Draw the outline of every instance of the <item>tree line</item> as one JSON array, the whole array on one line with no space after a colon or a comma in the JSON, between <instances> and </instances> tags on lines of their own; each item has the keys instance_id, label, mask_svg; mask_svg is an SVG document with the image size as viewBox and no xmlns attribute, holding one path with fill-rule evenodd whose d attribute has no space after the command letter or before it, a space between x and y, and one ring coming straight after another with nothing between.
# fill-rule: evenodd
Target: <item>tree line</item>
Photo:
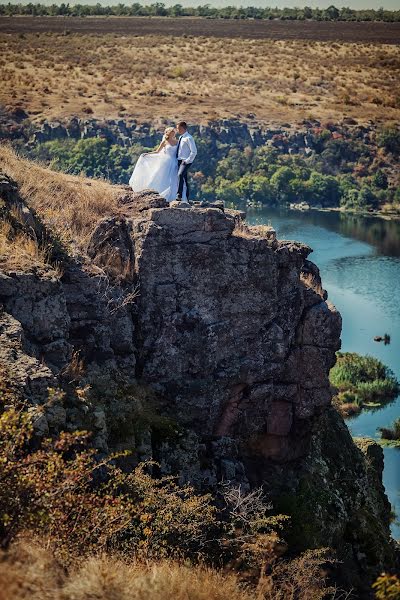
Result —
<instances>
[{"instance_id":1,"label":"tree line","mask_svg":"<svg viewBox=\"0 0 400 600\"><path fill-rule=\"evenodd\" d=\"M127 5L120 3L116 5L102 5L98 3L94 5L65 3L48 5L31 3L24 4L0 3L0 15L5 16L23 15L34 16L74 16L78 17L93 16L148 16L171 17L201 17L213 19L224 19L305 20L328 21L373 21L400 22L400 10L392 11L381 8L356 10L346 7L338 8L332 5L325 9L308 7L299 8L245 7L229 6L221 8L216 8L207 4L194 7L185 7L179 4L168 7L162 2L158 2L148 5L137 3Z\"/></svg>"},{"instance_id":2,"label":"tree line","mask_svg":"<svg viewBox=\"0 0 400 600\"><path fill-rule=\"evenodd\" d=\"M386 170L381 169L376 160L377 151L391 161L400 157L400 133L396 127L389 126L381 130L377 138L377 147L352 138L333 139L328 129L311 136L314 150L309 156L298 154L291 155L286 150L266 143L255 148L220 144L216 148L208 136L196 137L198 153L192 176L192 185L195 198L213 200L217 198L236 205L248 201L273 206L285 206L290 203L305 202L312 206L337 207L353 210L378 209L384 205L389 205L395 210L400 211L400 188L389 181ZM49 141L28 147L18 141L14 144L20 153L28 157L51 165L58 170L74 174L84 174L89 177L105 177L114 183L127 183L134 165L141 153L154 149L137 143L130 147L124 147L103 138L67 139Z\"/></svg>"}]
</instances>

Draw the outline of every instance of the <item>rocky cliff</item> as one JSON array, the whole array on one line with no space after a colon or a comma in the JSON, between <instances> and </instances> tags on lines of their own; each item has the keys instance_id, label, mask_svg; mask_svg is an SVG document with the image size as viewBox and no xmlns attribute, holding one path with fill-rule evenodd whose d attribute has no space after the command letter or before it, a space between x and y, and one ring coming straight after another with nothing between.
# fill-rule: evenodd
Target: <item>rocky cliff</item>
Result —
<instances>
[{"instance_id":1,"label":"rocky cliff","mask_svg":"<svg viewBox=\"0 0 400 600\"><path fill-rule=\"evenodd\" d=\"M272 228L246 226L241 213L213 208L172 209L153 193L144 193L137 198L126 197L120 214L98 222L88 243L86 256L79 259L66 258L60 270L34 267L25 271L4 269L0 275L0 359L20 391L28 399L38 435L62 429L86 428L93 431L93 442L100 452L124 448L132 450L131 462L154 457L164 473L177 473L182 481L190 481L199 489L214 489L222 479L247 489L262 486L277 508L292 517L292 548L333 546L355 574L392 564L394 555L389 533L390 507L381 484L382 450L371 441L355 446L345 425L332 407L328 374L340 345L341 318L321 286L318 268L307 258L312 249L298 242L277 240ZM4 176L0 184L4 210L11 214L17 205L31 231L40 226L36 216L22 201L13 182ZM49 392L47 388L63 388L64 394Z\"/></svg>"},{"instance_id":2,"label":"rocky cliff","mask_svg":"<svg viewBox=\"0 0 400 600\"><path fill-rule=\"evenodd\" d=\"M352 118L344 118L341 122L324 124L315 119L305 120L296 124L282 123L282 125L261 126L250 113L247 122L231 119L210 121L207 125L191 124L191 131L197 140L204 140L207 145L207 152L216 157L226 156L228 146L237 148L256 147L268 143L273 147L285 153L295 154L299 153L308 154L318 147L318 142L315 138L315 134L321 133L328 125L335 140L350 136L355 140L369 144L375 139L376 127L371 123L367 125L358 125ZM83 118L73 117L59 121L49 120L37 122L21 109L9 111L0 106L0 140L10 140L30 147L54 140L76 140L94 138L105 139L111 144L129 147L138 144L144 147L153 147L158 144L166 126L175 124L165 119L156 119L151 122L141 122L134 119L115 119L101 120L93 118Z\"/></svg>"}]
</instances>

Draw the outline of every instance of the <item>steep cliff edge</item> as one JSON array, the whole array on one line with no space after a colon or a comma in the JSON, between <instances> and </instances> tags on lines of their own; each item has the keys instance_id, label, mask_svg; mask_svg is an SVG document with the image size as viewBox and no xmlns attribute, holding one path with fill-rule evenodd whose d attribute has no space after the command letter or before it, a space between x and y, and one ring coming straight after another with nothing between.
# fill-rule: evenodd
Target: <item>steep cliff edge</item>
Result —
<instances>
[{"instance_id":1,"label":"steep cliff edge","mask_svg":"<svg viewBox=\"0 0 400 600\"><path fill-rule=\"evenodd\" d=\"M30 402L38 436L57 429L90 428L94 433L94 443L102 452L115 448L133 449L132 461L155 457L164 472L172 472L201 489L214 489L220 480L229 480L248 489L262 485L278 510L292 516L292 548L333 546L354 572L377 571L395 560L389 532L390 507L381 484L382 452L373 442L355 445L344 423L332 408L328 374L340 345L341 318L322 288L317 267L306 258L312 250L301 243L277 240L272 229L246 227L240 213L212 208L187 210L167 208L162 199L149 192L137 198L125 197L121 213L98 222L87 245L87 257L66 260L60 271L34 266L25 270L4 268L0 276L0 359ZM22 201L13 182L4 177L0 186L5 211L12 214L17 203L24 209L23 225L33 230L38 226L37 217ZM48 397L47 387L63 387L65 398ZM92 389L82 393L88 383Z\"/></svg>"}]
</instances>

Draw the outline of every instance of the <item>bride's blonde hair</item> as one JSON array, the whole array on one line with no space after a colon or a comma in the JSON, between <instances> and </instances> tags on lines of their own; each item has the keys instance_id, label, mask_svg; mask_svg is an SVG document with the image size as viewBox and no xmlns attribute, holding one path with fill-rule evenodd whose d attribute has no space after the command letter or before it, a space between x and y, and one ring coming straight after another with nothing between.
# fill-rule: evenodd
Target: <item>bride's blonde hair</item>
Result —
<instances>
[{"instance_id":1,"label":"bride's blonde hair","mask_svg":"<svg viewBox=\"0 0 400 600\"><path fill-rule=\"evenodd\" d=\"M172 127L167 127L165 130L163 137L163 142L168 141L170 135L174 130L174 128Z\"/></svg>"}]
</instances>

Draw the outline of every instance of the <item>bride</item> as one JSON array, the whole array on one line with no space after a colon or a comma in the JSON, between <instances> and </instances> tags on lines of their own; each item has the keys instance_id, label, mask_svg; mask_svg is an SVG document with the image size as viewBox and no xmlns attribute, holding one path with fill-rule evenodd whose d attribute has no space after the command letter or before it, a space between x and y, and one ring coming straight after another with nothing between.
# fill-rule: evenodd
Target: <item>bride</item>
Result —
<instances>
[{"instance_id":1,"label":"bride","mask_svg":"<svg viewBox=\"0 0 400 600\"><path fill-rule=\"evenodd\" d=\"M168 201L176 200L178 186L178 172L177 149L178 140L176 139L174 127L166 127L162 140L156 151L140 155L128 184L136 193L145 189L151 189L156 191Z\"/></svg>"}]
</instances>

